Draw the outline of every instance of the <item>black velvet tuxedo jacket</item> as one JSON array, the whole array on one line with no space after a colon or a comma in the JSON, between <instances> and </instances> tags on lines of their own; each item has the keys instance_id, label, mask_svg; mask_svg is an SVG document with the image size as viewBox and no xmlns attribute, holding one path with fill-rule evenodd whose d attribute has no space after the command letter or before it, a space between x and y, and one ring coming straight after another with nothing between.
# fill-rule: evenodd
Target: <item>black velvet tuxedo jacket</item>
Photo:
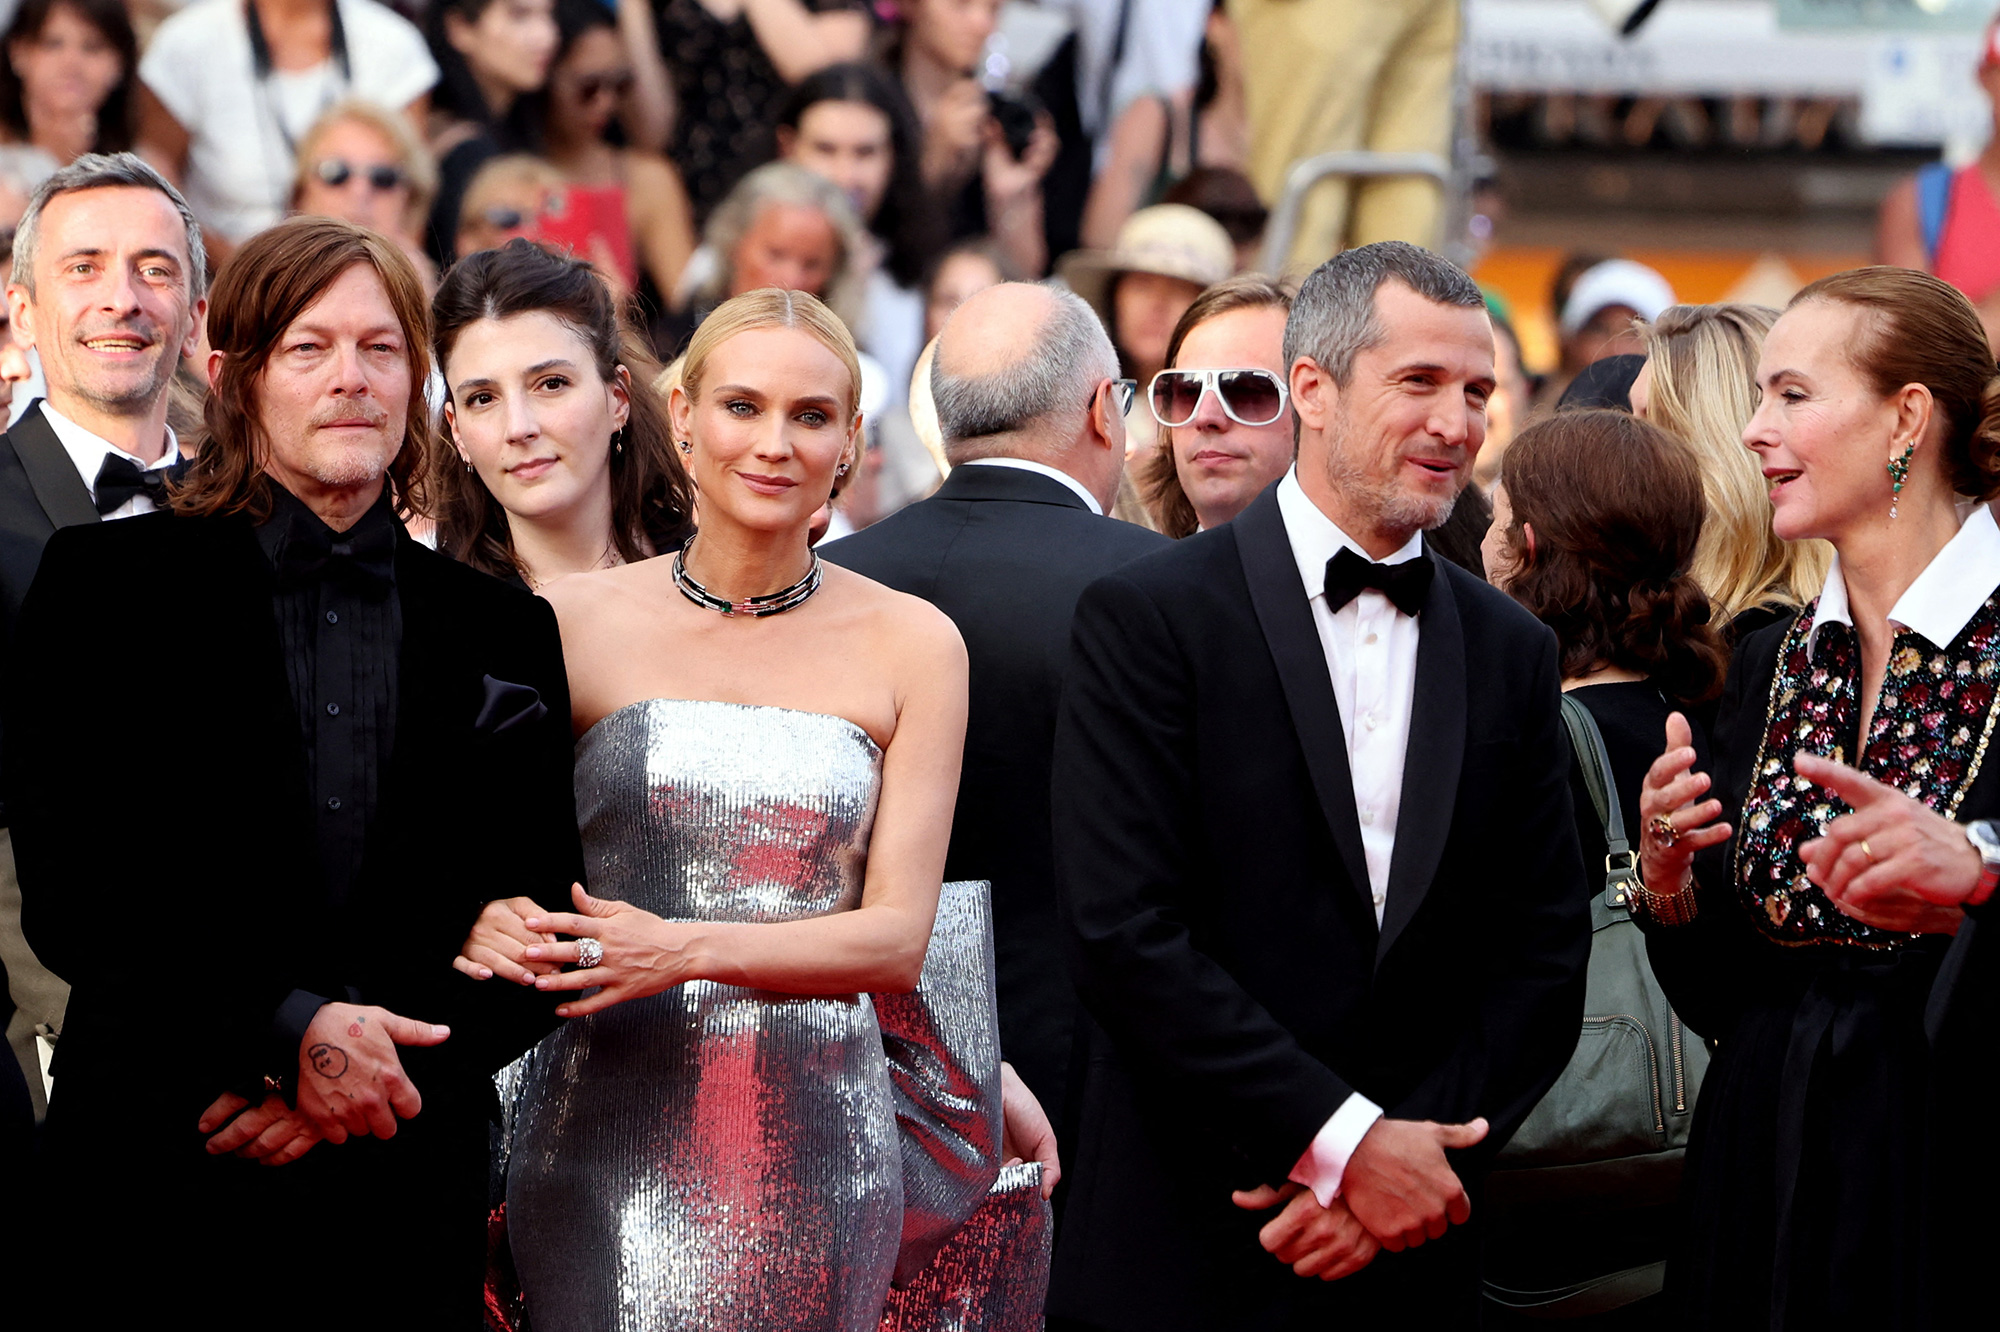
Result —
<instances>
[{"instance_id":1,"label":"black velvet tuxedo jacket","mask_svg":"<svg viewBox=\"0 0 2000 1332\"><path fill-rule=\"evenodd\" d=\"M59 528L100 522L90 491L36 403L0 439L0 666L4 664L20 609L38 569L47 542ZM127 574L145 581L145 573Z\"/></svg>"},{"instance_id":2,"label":"black velvet tuxedo jacket","mask_svg":"<svg viewBox=\"0 0 2000 1332\"><path fill-rule=\"evenodd\" d=\"M374 1234L419 1232L423 1248L393 1260L416 1282L443 1273L472 1315L483 1243L490 1075L556 1025L552 997L499 981L473 982L450 964L484 902L520 894L559 908L581 867L570 780L570 709L558 631L548 605L425 549L398 529L394 571L402 621L398 721L361 870L341 907L327 904L319 876L305 752L273 612L274 575L247 517L187 518L161 513L56 533L21 613L4 700L25 933L41 959L74 987L56 1064L48 1141L64 1193L88 1210L74 1224L102 1226L103 1208L131 1206L148 1262L183 1263L174 1289L197 1290L221 1233L273 1228L302 1252L329 1226L363 1244ZM277 1006L296 988L452 1027L442 1046L400 1052L424 1106L393 1138L318 1145L300 1163L272 1169L206 1153L195 1123L218 1094L297 1070L297 1052L272 1027ZM239 1273L215 1276L217 1300L254 1288ZM399 1289L397 1298L416 1326L425 1296ZM490 703L496 692L515 701L504 717Z\"/></svg>"},{"instance_id":3,"label":"black velvet tuxedo jacket","mask_svg":"<svg viewBox=\"0 0 2000 1332\"><path fill-rule=\"evenodd\" d=\"M1587 896L1571 810L1553 634L1502 594L1440 559L1421 614L1414 701L1384 921L1375 921L1338 705L1273 488L1231 523L1097 581L1080 600L1056 743L1053 791L1057 878L1072 967L1093 1025L1050 1312L1110 1329L1323 1328L1349 1317L1389 1316L1397 1327L1473 1326L1477 1316L1478 1186L1487 1162L1563 1068L1578 1035L1589 938ZM1235 1209L1230 1190L1283 1182L1324 1122L1356 1090L1397 1118L1493 1122L1486 1144L1453 1157L1475 1200L1474 1224L1334 1284L1296 1276L1259 1247L1255 1231L1271 1217Z\"/></svg>"},{"instance_id":4,"label":"black velvet tuxedo jacket","mask_svg":"<svg viewBox=\"0 0 2000 1332\"><path fill-rule=\"evenodd\" d=\"M938 606L956 623L969 652L969 714L963 766L945 878L992 881L1001 1049L1060 1125L1076 1004L1074 991L1061 960L1049 818L1049 777L1057 709L1075 601L1095 578L1172 543L1142 527L1093 514L1077 495L1053 478L1016 468L972 464L955 469L934 495L822 550L826 559Z\"/></svg>"}]
</instances>

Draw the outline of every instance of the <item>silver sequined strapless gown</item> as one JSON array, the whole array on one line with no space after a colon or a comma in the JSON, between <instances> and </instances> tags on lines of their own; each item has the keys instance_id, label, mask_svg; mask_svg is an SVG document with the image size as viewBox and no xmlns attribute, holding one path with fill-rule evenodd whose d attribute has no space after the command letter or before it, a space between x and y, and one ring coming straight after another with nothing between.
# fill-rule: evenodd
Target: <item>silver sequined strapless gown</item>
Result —
<instances>
[{"instance_id":1,"label":"silver sequined strapless gown","mask_svg":"<svg viewBox=\"0 0 2000 1332\"><path fill-rule=\"evenodd\" d=\"M696 981L568 1023L539 1046L524 1069L507 1182L508 1234L535 1332L863 1332L878 1326L897 1255L903 1204L897 1132L881 1034L867 996L799 997ZM881 751L861 728L843 718L777 708L682 700L650 700L615 711L587 732L576 748L575 791L591 891L673 918L774 923L857 908L881 778Z\"/></svg>"}]
</instances>

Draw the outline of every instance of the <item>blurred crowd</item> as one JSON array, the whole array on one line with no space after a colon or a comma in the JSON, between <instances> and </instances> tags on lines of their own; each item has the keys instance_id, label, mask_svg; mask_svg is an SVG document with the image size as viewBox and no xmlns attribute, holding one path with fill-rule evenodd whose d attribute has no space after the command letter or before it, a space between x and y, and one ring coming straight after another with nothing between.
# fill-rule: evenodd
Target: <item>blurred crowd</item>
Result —
<instances>
[{"instance_id":1,"label":"blurred crowd","mask_svg":"<svg viewBox=\"0 0 2000 1332\"><path fill-rule=\"evenodd\" d=\"M925 490L924 456L896 457L915 437L899 418L918 353L958 301L987 285L1056 273L1089 297L1142 385L1164 366L1174 321L1204 287L1258 264L1266 218L1297 158L1342 147L1448 154L1460 20L1456 0L1397 6L1252 0L716 0L227 0L22 0L6 22L0 92L0 222L16 221L39 182L83 153L135 150L186 192L217 271L247 238L291 213L340 217L395 238L431 285L457 259L522 236L589 259L666 362L674 359L706 312L733 295L771 284L820 295L852 325L865 357L868 410L889 450L849 497L841 523L860 526ZM1340 245L1395 238L1437 244L1443 208L1434 181L1395 179L1314 187L1306 196L1291 266L1300 273ZM36 364L12 358L15 415L36 396ZM1128 486L1120 514L1158 525L1145 495ZM1142 402L1132 417L1149 443L1157 432Z\"/></svg>"}]
</instances>

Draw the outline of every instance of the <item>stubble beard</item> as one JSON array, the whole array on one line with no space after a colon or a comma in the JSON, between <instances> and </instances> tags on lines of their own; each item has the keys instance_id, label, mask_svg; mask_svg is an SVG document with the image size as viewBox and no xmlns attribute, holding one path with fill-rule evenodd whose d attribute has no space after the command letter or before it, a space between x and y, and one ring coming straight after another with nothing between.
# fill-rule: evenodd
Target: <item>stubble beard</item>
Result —
<instances>
[{"instance_id":1,"label":"stubble beard","mask_svg":"<svg viewBox=\"0 0 2000 1332\"><path fill-rule=\"evenodd\" d=\"M1374 478L1349 454L1350 430L1344 411L1337 417L1327 450L1325 469L1327 482L1357 513L1373 522L1379 530L1398 534L1405 540L1416 533L1436 530L1449 519L1462 488L1443 498L1428 498L1410 494L1394 483Z\"/></svg>"}]
</instances>

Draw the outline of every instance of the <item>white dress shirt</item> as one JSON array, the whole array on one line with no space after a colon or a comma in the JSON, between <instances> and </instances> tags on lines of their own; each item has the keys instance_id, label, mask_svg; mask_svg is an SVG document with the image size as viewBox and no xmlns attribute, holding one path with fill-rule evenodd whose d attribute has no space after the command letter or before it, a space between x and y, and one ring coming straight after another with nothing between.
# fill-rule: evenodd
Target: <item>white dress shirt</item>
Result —
<instances>
[{"instance_id":1,"label":"white dress shirt","mask_svg":"<svg viewBox=\"0 0 2000 1332\"><path fill-rule=\"evenodd\" d=\"M2000 576L2000 527L1989 504L1975 504L1958 532L1896 601L1888 616L1891 625L1916 631L1938 648L1950 645L1994 590L1996 576ZM1852 627L1853 619L1837 554L1822 589L1813 623L1807 633L1807 652L1811 654L1821 625L1837 622Z\"/></svg>"},{"instance_id":2,"label":"white dress shirt","mask_svg":"<svg viewBox=\"0 0 2000 1332\"><path fill-rule=\"evenodd\" d=\"M111 444L70 420L44 400L41 405L42 414L77 469L85 487L95 501L95 481L106 458L114 454L126 458L143 471L163 471L176 463L180 457L177 439L171 427L166 427L166 447L159 459L149 463ZM107 520L136 516L152 512L156 508L150 496L141 492L102 517Z\"/></svg>"},{"instance_id":3,"label":"white dress shirt","mask_svg":"<svg viewBox=\"0 0 2000 1332\"><path fill-rule=\"evenodd\" d=\"M1103 516L1104 510L1094 496L1075 478L1056 468L1037 461L1010 457L988 457L969 461L960 466L996 466L1013 468L1041 474L1059 482L1083 500L1093 514Z\"/></svg>"},{"instance_id":4,"label":"white dress shirt","mask_svg":"<svg viewBox=\"0 0 2000 1332\"><path fill-rule=\"evenodd\" d=\"M1336 612L1328 609L1324 588L1327 563L1344 547L1372 561L1373 557L1320 511L1304 492L1293 469L1278 485L1277 502L1312 612L1341 719L1371 895L1378 926L1383 919L1410 731L1420 621L1397 610L1384 592L1367 588ZM1357 1091L1336 1109L1288 1177L1310 1188L1323 1206L1338 1195L1347 1161L1383 1111ZM1423 557L1422 535L1417 535L1380 563L1397 564Z\"/></svg>"}]
</instances>

